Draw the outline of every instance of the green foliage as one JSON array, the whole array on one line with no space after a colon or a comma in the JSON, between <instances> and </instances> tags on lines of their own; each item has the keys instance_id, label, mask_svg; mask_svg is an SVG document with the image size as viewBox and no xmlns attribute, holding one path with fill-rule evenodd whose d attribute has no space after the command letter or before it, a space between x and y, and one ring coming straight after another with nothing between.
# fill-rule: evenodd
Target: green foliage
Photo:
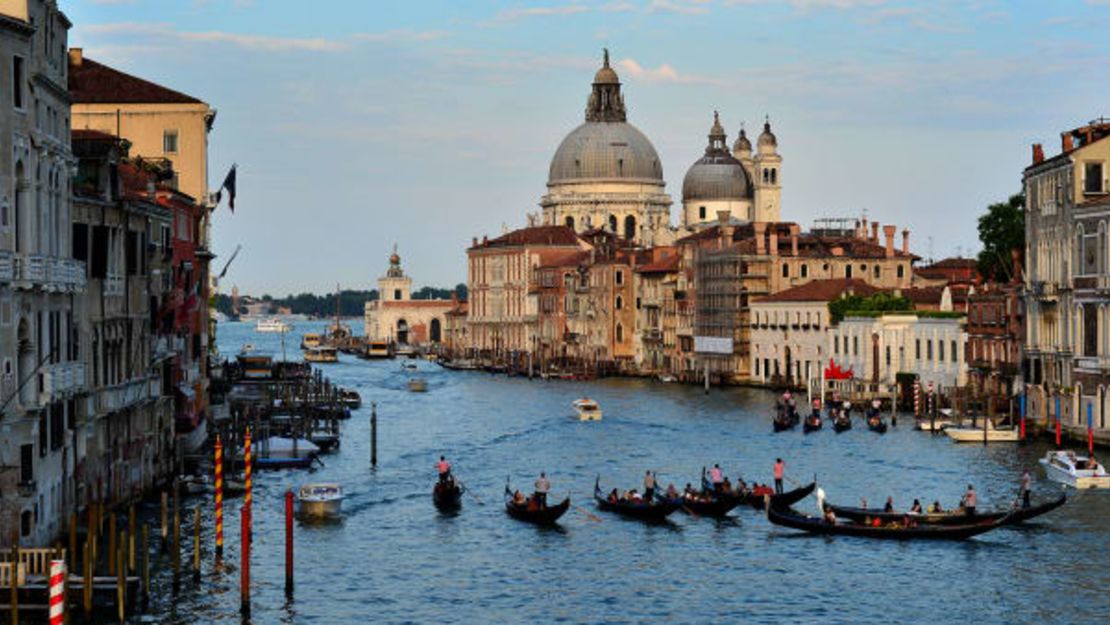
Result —
<instances>
[{"instance_id":1,"label":"green foliage","mask_svg":"<svg viewBox=\"0 0 1110 625\"><path fill-rule=\"evenodd\" d=\"M978 224L979 237L984 247L978 257L978 268L984 279L998 281L1009 281L1012 275L1011 251L1016 248L1023 249L1025 244L1024 212L1025 194L1017 194L1012 196L1005 202L996 203L989 206L986 213L979 217Z\"/></svg>"},{"instance_id":2,"label":"green foliage","mask_svg":"<svg viewBox=\"0 0 1110 625\"><path fill-rule=\"evenodd\" d=\"M877 316L887 312L896 312L913 311L913 306L908 298L898 296L885 292L880 292L869 296L850 295L833 300L828 305L832 322L837 323L847 316Z\"/></svg>"},{"instance_id":3,"label":"green foliage","mask_svg":"<svg viewBox=\"0 0 1110 625\"><path fill-rule=\"evenodd\" d=\"M281 298L274 298L267 294L258 299L245 295L241 297L241 305L257 300L271 303L275 307L288 307L293 314L301 314L318 317L334 317L336 309L336 301L334 293L323 295L308 293L302 293ZM341 290L339 303L340 315L344 317L363 317L365 302L378 299L379 295L377 289L367 291L359 290ZM440 299L450 299L454 293L461 300L466 300L467 288L465 284L459 284L453 289L447 289L431 287L423 287L411 295L414 300ZM231 314L231 296L221 292L215 298L215 305L217 310L227 315Z\"/></svg>"}]
</instances>

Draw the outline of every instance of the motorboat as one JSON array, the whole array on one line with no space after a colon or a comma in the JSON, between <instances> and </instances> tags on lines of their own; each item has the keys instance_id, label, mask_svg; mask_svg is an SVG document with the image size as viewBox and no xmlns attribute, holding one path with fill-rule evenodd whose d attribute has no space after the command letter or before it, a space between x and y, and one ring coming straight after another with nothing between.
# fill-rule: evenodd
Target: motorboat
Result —
<instances>
[{"instance_id":1,"label":"motorboat","mask_svg":"<svg viewBox=\"0 0 1110 625\"><path fill-rule=\"evenodd\" d=\"M677 382L677 377L671 374L660 374L658 377L659 381L663 383L672 383Z\"/></svg>"},{"instance_id":2,"label":"motorboat","mask_svg":"<svg viewBox=\"0 0 1110 625\"><path fill-rule=\"evenodd\" d=\"M308 349L318 347L322 344L323 340L320 334L316 333L305 333L302 338L301 347L303 349Z\"/></svg>"},{"instance_id":3,"label":"motorboat","mask_svg":"<svg viewBox=\"0 0 1110 625\"><path fill-rule=\"evenodd\" d=\"M934 418L920 417L915 421L915 429L922 431L933 432L939 432L949 427L953 427L961 425L961 421L954 416L952 409L948 408L943 408L939 410L942 415Z\"/></svg>"},{"instance_id":4,"label":"motorboat","mask_svg":"<svg viewBox=\"0 0 1110 625\"><path fill-rule=\"evenodd\" d=\"M1048 478L1066 485L1079 489L1105 489L1110 488L1110 474L1097 460L1085 455L1079 455L1072 451L1058 450L1047 452L1044 457L1039 460L1045 471Z\"/></svg>"},{"instance_id":5,"label":"motorboat","mask_svg":"<svg viewBox=\"0 0 1110 625\"><path fill-rule=\"evenodd\" d=\"M944 431L954 442L1018 442L1020 434L1017 428L996 428L990 420L984 417L984 427L954 426L945 427Z\"/></svg>"},{"instance_id":6,"label":"motorboat","mask_svg":"<svg viewBox=\"0 0 1110 625\"><path fill-rule=\"evenodd\" d=\"M390 345L387 341L373 340L369 340L366 344L364 355L365 358L390 358L393 356Z\"/></svg>"},{"instance_id":7,"label":"motorboat","mask_svg":"<svg viewBox=\"0 0 1110 625\"><path fill-rule=\"evenodd\" d=\"M414 392L427 392L427 382L423 378L415 377L408 380L408 387L409 391Z\"/></svg>"},{"instance_id":8,"label":"motorboat","mask_svg":"<svg viewBox=\"0 0 1110 625\"><path fill-rule=\"evenodd\" d=\"M300 516L310 518L337 518L341 513L343 494L341 486L336 483L315 483L302 485L297 496Z\"/></svg>"},{"instance_id":9,"label":"motorboat","mask_svg":"<svg viewBox=\"0 0 1110 625\"><path fill-rule=\"evenodd\" d=\"M256 322L256 331L263 333L287 333L292 329L292 325L284 321L277 317L268 317L270 318L261 319Z\"/></svg>"},{"instance_id":10,"label":"motorboat","mask_svg":"<svg viewBox=\"0 0 1110 625\"><path fill-rule=\"evenodd\" d=\"M311 363L334 363L338 362L338 353L335 347L320 345L315 347L305 349L303 353L305 361Z\"/></svg>"},{"instance_id":11,"label":"motorboat","mask_svg":"<svg viewBox=\"0 0 1110 625\"><path fill-rule=\"evenodd\" d=\"M602 412L596 401L585 397L575 400L572 404L577 414L580 421L598 421L602 419Z\"/></svg>"}]
</instances>

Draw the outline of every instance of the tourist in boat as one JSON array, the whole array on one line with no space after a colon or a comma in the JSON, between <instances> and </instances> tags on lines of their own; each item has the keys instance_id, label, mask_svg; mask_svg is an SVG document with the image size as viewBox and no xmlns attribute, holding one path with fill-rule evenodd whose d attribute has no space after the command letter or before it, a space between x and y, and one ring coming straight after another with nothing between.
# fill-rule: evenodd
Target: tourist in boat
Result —
<instances>
[{"instance_id":1,"label":"tourist in boat","mask_svg":"<svg viewBox=\"0 0 1110 625\"><path fill-rule=\"evenodd\" d=\"M1093 472L1098 473L1100 466L1096 458L1092 454L1088 461L1088 469Z\"/></svg>"},{"instance_id":2,"label":"tourist in boat","mask_svg":"<svg viewBox=\"0 0 1110 625\"><path fill-rule=\"evenodd\" d=\"M524 495L518 490L516 490L513 495L513 503L517 505L522 505L526 503L526 499Z\"/></svg>"},{"instance_id":3,"label":"tourist in boat","mask_svg":"<svg viewBox=\"0 0 1110 625\"><path fill-rule=\"evenodd\" d=\"M884 512L890 513L895 511L894 510L893 500L892 496L888 496L884 506Z\"/></svg>"},{"instance_id":4,"label":"tourist in boat","mask_svg":"<svg viewBox=\"0 0 1110 625\"><path fill-rule=\"evenodd\" d=\"M628 502L633 503L638 503L642 501L642 496L638 493L636 489L631 489L627 494L626 498Z\"/></svg>"},{"instance_id":5,"label":"tourist in boat","mask_svg":"<svg viewBox=\"0 0 1110 625\"><path fill-rule=\"evenodd\" d=\"M928 513L935 513L939 514L945 512L942 506L939 502L939 500L935 500L928 508Z\"/></svg>"},{"instance_id":6,"label":"tourist in boat","mask_svg":"<svg viewBox=\"0 0 1110 625\"><path fill-rule=\"evenodd\" d=\"M666 492L666 496L668 500L676 500L679 496L678 492L674 484L670 483L667 488Z\"/></svg>"},{"instance_id":7,"label":"tourist in boat","mask_svg":"<svg viewBox=\"0 0 1110 625\"><path fill-rule=\"evenodd\" d=\"M829 524L836 524L837 520L835 513L830 505L824 505L824 521Z\"/></svg>"},{"instance_id":8,"label":"tourist in boat","mask_svg":"<svg viewBox=\"0 0 1110 625\"><path fill-rule=\"evenodd\" d=\"M650 502L653 498L656 486L655 478L652 472L649 469L645 474L643 482L644 490L643 498Z\"/></svg>"},{"instance_id":9,"label":"tourist in boat","mask_svg":"<svg viewBox=\"0 0 1110 625\"><path fill-rule=\"evenodd\" d=\"M539 478L534 482L535 492L534 497L541 509L546 507L547 495L550 489L550 482L546 476L545 472L541 472Z\"/></svg>"},{"instance_id":10,"label":"tourist in boat","mask_svg":"<svg viewBox=\"0 0 1110 625\"><path fill-rule=\"evenodd\" d=\"M441 455L437 465L437 470L440 483L445 484L448 482L448 478L450 477L451 467L450 463L446 461L445 456Z\"/></svg>"},{"instance_id":11,"label":"tourist in boat","mask_svg":"<svg viewBox=\"0 0 1110 625\"><path fill-rule=\"evenodd\" d=\"M1023 472L1021 480L1021 495L1023 508L1027 508L1030 507L1031 492L1031 484L1032 480L1030 472L1027 467Z\"/></svg>"},{"instance_id":12,"label":"tourist in boat","mask_svg":"<svg viewBox=\"0 0 1110 625\"><path fill-rule=\"evenodd\" d=\"M743 494L748 491L748 487L742 477L738 477L735 485L735 489L738 494Z\"/></svg>"},{"instance_id":13,"label":"tourist in boat","mask_svg":"<svg viewBox=\"0 0 1110 625\"><path fill-rule=\"evenodd\" d=\"M620 499L617 488L613 488L608 497L608 501L611 503L617 503Z\"/></svg>"},{"instance_id":14,"label":"tourist in boat","mask_svg":"<svg viewBox=\"0 0 1110 625\"><path fill-rule=\"evenodd\" d=\"M692 500L697 498L697 492L695 491L690 483L687 483L684 489L683 494L684 498Z\"/></svg>"},{"instance_id":15,"label":"tourist in boat","mask_svg":"<svg viewBox=\"0 0 1110 625\"><path fill-rule=\"evenodd\" d=\"M715 464L713 468L710 471L710 478L714 491L719 493L723 482L722 473L719 464Z\"/></svg>"},{"instance_id":16,"label":"tourist in boat","mask_svg":"<svg viewBox=\"0 0 1110 625\"><path fill-rule=\"evenodd\" d=\"M731 482L729 480L726 475L723 479L721 490L724 494L732 494L733 491Z\"/></svg>"},{"instance_id":17,"label":"tourist in boat","mask_svg":"<svg viewBox=\"0 0 1110 625\"><path fill-rule=\"evenodd\" d=\"M970 483L963 498L963 506L967 515L974 515L977 505L977 495L972 485Z\"/></svg>"},{"instance_id":18,"label":"tourist in boat","mask_svg":"<svg viewBox=\"0 0 1110 625\"><path fill-rule=\"evenodd\" d=\"M914 499L913 503L910 509L910 513L915 514L922 514L922 507L920 502L918 499Z\"/></svg>"},{"instance_id":19,"label":"tourist in boat","mask_svg":"<svg viewBox=\"0 0 1110 625\"><path fill-rule=\"evenodd\" d=\"M785 464L781 458L777 458L773 468L775 488L775 494L783 494L783 486L782 484L784 477Z\"/></svg>"}]
</instances>

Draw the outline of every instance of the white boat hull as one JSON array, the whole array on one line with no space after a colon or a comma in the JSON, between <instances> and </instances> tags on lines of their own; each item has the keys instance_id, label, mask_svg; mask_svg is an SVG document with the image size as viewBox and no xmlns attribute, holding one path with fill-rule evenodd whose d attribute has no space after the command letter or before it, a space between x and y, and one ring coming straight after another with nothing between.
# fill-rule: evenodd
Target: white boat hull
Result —
<instances>
[{"instance_id":1,"label":"white boat hull","mask_svg":"<svg viewBox=\"0 0 1110 625\"><path fill-rule=\"evenodd\" d=\"M578 417L580 421L600 421L602 418L602 414L601 410L595 410L591 411L583 410L578 410Z\"/></svg>"},{"instance_id":2,"label":"white boat hull","mask_svg":"<svg viewBox=\"0 0 1110 625\"><path fill-rule=\"evenodd\" d=\"M1110 489L1110 476L1104 471L1097 472L1089 470L1070 469L1052 462L1048 459L1054 454L1050 452L1045 458L1041 458L1039 462L1044 469L1047 477L1052 480L1070 487L1083 490L1090 489Z\"/></svg>"},{"instance_id":3,"label":"white boat hull","mask_svg":"<svg viewBox=\"0 0 1110 625\"><path fill-rule=\"evenodd\" d=\"M334 518L340 516L342 505L342 499L314 500L302 500L299 501L299 511L301 516L312 518Z\"/></svg>"},{"instance_id":4,"label":"white boat hull","mask_svg":"<svg viewBox=\"0 0 1110 625\"><path fill-rule=\"evenodd\" d=\"M980 428L947 427L943 432L956 442L984 442L984 430ZM987 429L985 440L988 442L1017 442L1019 439L1019 432L1015 429Z\"/></svg>"},{"instance_id":5,"label":"white boat hull","mask_svg":"<svg viewBox=\"0 0 1110 625\"><path fill-rule=\"evenodd\" d=\"M915 429L930 432L935 431L939 432L949 427L954 427L955 423L947 419L938 419L934 421L927 419L918 419L915 424Z\"/></svg>"}]
</instances>

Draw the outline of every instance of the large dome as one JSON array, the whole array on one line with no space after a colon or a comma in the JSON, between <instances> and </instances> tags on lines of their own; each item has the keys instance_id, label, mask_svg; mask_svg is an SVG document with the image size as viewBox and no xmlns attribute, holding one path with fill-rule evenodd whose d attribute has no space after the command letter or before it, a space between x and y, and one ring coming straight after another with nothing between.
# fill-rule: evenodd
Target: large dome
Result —
<instances>
[{"instance_id":1,"label":"large dome","mask_svg":"<svg viewBox=\"0 0 1110 625\"><path fill-rule=\"evenodd\" d=\"M704 155L689 168L683 181L683 200L736 200L751 199L754 195L754 190L748 175L741 163L731 155L725 144L726 136L715 113L714 123L709 135L709 144Z\"/></svg>"},{"instance_id":2,"label":"large dome","mask_svg":"<svg viewBox=\"0 0 1110 625\"><path fill-rule=\"evenodd\" d=\"M639 130L626 122L586 122L569 133L559 146L551 162L548 184L577 181L622 179L646 181L663 184L663 176L659 156L648 138Z\"/></svg>"}]
</instances>

